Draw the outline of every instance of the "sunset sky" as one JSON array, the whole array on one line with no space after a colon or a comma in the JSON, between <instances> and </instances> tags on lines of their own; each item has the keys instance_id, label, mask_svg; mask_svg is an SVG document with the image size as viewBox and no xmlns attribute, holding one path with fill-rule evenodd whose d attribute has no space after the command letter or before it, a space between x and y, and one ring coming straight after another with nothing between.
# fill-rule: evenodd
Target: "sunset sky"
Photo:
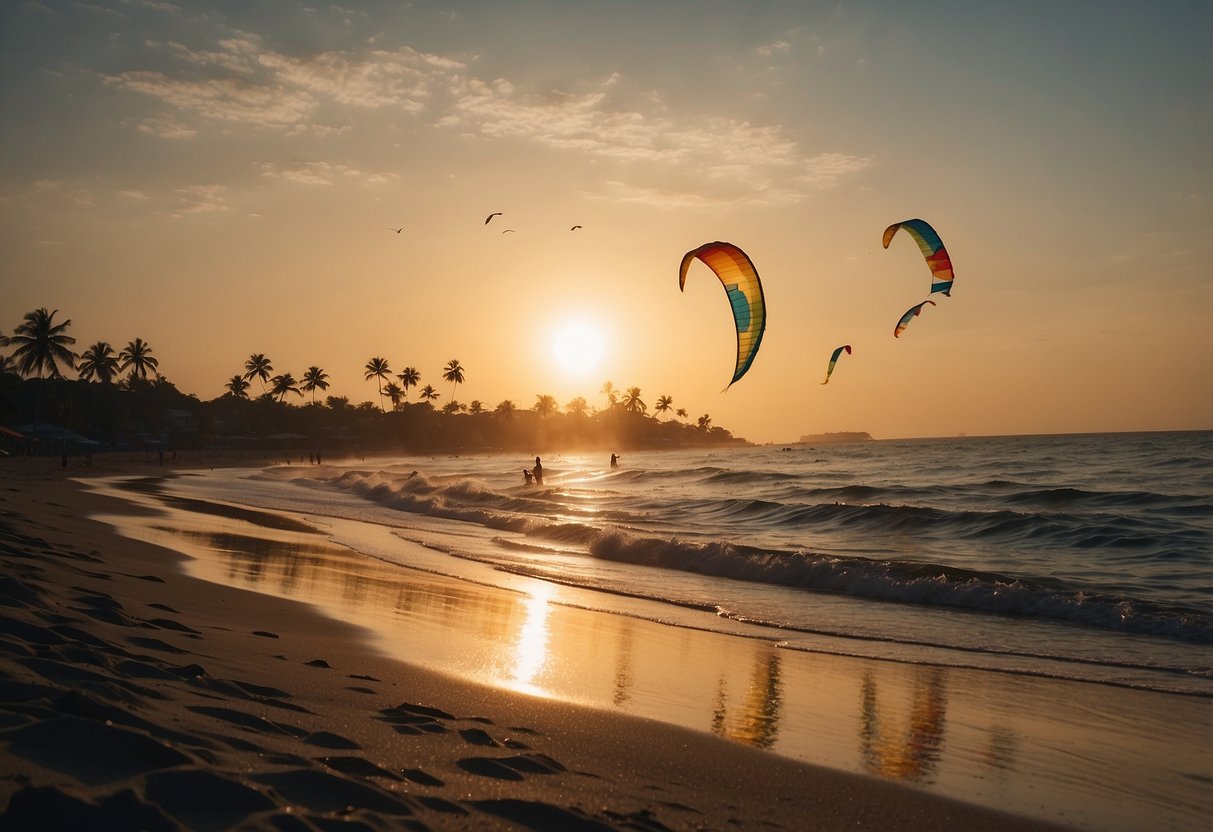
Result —
<instances>
[{"instance_id":1,"label":"sunset sky","mask_svg":"<svg viewBox=\"0 0 1213 832\"><path fill-rule=\"evenodd\" d=\"M1193 2L714 2L212 2L15 0L0 5L0 241L5 335L36 307L60 310L81 352L94 342L149 341L163 373L183 391L211 400L255 351L298 378L315 363L353 403L377 398L362 369L371 356L387 357L394 373L411 364L449 400L441 368L457 358L467 373L457 399L532 406L538 393L603 406L602 383L639 388L651 409L659 395L752 441L790 442L807 433L860 429L879 437L1213 428L1213 162L1213 3ZM725 292L704 265L693 266L682 294L676 276L683 253L713 239L738 244L762 274L769 324L750 373L725 392L735 361L735 335ZM882 250L883 228L914 216L932 222L955 262L955 289L893 338L897 318L928 295L930 275L914 242L902 234ZM603 339L600 363L582 370L558 360L552 338L571 320ZM850 343L828 386L820 385L831 350Z\"/></svg>"}]
</instances>

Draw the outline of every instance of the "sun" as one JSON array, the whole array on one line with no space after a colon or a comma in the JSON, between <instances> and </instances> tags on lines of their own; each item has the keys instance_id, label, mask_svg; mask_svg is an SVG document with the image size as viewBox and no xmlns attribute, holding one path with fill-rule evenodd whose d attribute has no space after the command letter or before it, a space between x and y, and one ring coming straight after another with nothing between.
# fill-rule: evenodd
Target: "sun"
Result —
<instances>
[{"instance_id":1,"label":"sun","mask_svg":"<svg viewBox=\"0 0 1213 832\"><path fill-rule=\"evenodd\" d=\"M553 333L551 341L552 354L560 366L570 373L583 374L597 366L603 354L603 340L598 330L593 326L583 321L570 321L557 327Z\"/></svg>"}]
</instances>

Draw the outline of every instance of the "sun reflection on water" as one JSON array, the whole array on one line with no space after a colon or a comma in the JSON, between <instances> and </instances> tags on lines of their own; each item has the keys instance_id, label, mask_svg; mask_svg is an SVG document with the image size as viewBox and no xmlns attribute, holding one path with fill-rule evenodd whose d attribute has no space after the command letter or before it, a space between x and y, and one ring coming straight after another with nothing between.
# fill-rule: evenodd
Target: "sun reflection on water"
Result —
<instances>
[{"instance_id":1,"label":"sun reflection on water","mask_svg":"<svg viewBox=\"0 0 1213 832\"><path fill-rule=\"evenodd\" d=\"M511 675L505 680L508 686L516 690L536 694L547 693L534 681L544 669L548 656L550 601L554 593L554 587L548 583L537 582L525 602L525 619L519 631L514 653L514 662Z\"/></svg>"}]
</instances>

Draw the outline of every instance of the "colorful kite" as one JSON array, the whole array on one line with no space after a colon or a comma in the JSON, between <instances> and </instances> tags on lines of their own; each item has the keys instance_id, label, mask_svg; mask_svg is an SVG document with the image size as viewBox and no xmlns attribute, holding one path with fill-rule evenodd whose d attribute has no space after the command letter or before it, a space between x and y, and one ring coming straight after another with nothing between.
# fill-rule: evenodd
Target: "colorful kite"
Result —
<instances>
[{"instance_id":1,"label":"colorful kite","mask_svg":"<svg viewBox=\"0 0 1213 832\"><path fill-rule=\"evenodd\" d=\"M931 293L942 292L945 297L949 297L954 275L950 257L939 236L928 223L920 219L911 219L890 225L883 233L883 247L887 249L893 237L900 228L904 228L917 243L933 275Z\"/></svg>"},{"instance_id":2,"label":"colorful kite","mask_svg":"<svg viewBox=\"0 0 1213 832\"><path fill-rule=\"evenodd\" d=\"M834 350L830 358L825 379L822 384L827 384L834 369L837 361L840 355L844 350L849 356L852 352L851 345L843 345Z\"/></svg>"},{"instance_id":3,"label":"colorful kite","mask_svg":"<svg viewBox=\"0 0 1213 832\"><path fill-rule=\"evenodd\" d=\"M901 317L896 326L893 333L895 337L899 337L906 328L911 319L921 314L922 307L926 304L936 305L934 301L927 300L912 307Z\"/></svg>"},{"instance_id":4,"label":"colorful kite","mask_svg":"<svg viewBox=\"0 0 1213 832\"><path fill-rule=\"evenodd\" d=\"M692 261L697 258L706 264L722 283L731 305L737 331L737 357L735 369L729 386L741 379L751 366L758 351L765 329L765 303L763 291L757 271L746 253L731 243L717 241L702 245L686 253L681 261L679 275L680 292L684 290L687 273Z\"/></svg>"}]
</instances>

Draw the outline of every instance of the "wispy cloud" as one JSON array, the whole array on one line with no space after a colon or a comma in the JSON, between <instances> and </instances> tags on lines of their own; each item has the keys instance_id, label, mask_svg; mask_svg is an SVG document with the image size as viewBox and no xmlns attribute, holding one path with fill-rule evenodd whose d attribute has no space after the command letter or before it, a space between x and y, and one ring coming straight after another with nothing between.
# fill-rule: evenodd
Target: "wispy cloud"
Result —
<instances>
[{"instance_id":1,"label":"wispy cloud","mask_svg":"<svg viewBox=\"0 0 1213 832\"><path fill-rule=\"evenodd\" d=\"M335 164L324 161L295 161L284 164L268 162L262 163L259 167L262 176L273 179L278 179L304 185L317 186L331 186L340 180L355 181L369 185L377 185L392 182L399 178L397 174L381 172L370 173L347 165Z\"/></svg>"},{"instance_id":2,"label":"wispy cloud","mask_svg":"<svg viewBox=\"0 0 1213 832\"><path fill-rule=\"evenodd\" d=\"M152 45L180 65L179 72L140 69L107 76L108 84L156 99L170 109L141 121L138 130L169 139L190 139L205 120L288 134L334 135L351 131L358 112L375 111L423 119L435 128L491 141L512 140L609 163L617 181L644 181L625 198L674 205L717 203L781 204L793 202L873 165L871 157L839 153L806 153L785 128L718 116L672 116L655 93L626 92L626 79L616 72L592 88L573 91L520 88L508 78L477 78L463 61L406 47L323 52L297 57L269 48L257 34L234 32L202 50L174 42ZM323 162L264 167L261 174L303 184L330 184L349 175ZM767 55L787 52L793 45L782 38L758 49ZM607 186L603 193L623 193Z\"/></svg>"}]
</instances>

